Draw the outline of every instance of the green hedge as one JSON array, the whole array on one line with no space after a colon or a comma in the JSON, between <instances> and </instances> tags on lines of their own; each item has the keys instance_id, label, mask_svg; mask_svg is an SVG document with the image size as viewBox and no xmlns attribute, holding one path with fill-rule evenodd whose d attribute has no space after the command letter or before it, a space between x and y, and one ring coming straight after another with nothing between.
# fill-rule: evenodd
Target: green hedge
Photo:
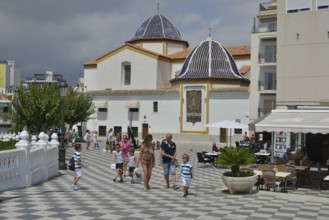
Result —
<instances>
[{"instance_id":1,"label":"green hedge","mask_svg":"<svg viewBox=\"0 0 329 220\"><path fill-rule=\"evenodd\" d=\"M7 150L16 149L15 144L18 142L15 140L11 140L7 141L0 141L0 151Z\"/></svg>"}]
</instances>

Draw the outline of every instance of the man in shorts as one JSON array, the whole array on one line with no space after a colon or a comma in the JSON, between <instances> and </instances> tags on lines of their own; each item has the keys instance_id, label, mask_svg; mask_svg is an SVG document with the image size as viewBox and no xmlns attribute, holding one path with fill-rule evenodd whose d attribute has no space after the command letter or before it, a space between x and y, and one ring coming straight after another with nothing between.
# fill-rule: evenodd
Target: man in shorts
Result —
<instances>
[{"instance_id":1,"label":"man in shorts","mask_svg":"<svg viewBox=\"0 0 329 220\"><path fill-rule=\"evenodd\" d=\"M169 175L173 176L172 177L173 185L173 189L176 190L179 188L176 184L176 167L175 163L176 159L176 146L174 142L172 140L172 135L173 134L169 133L166 135L166 139L162 142L161 146L161 150L160 154L162 158L162 164L164 171L164 176L166 183L166 188L170 188L169 181Z\"/></svg>"}]
</instances>

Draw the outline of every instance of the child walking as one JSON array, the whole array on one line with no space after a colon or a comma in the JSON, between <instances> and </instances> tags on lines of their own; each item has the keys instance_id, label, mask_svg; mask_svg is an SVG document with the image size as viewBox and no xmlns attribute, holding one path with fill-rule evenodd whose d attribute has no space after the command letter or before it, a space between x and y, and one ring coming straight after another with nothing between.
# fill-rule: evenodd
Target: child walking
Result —
<instances>
[{"instance_id":1,"label":"child walking","mask_svg":"<svg viewBox=\"0 0 329 220\"><path fill-rule=\"evenodd\" d=\"M116 144L115 160L116 168L116 175L114 179L113 178L113 182L116 182L116 180L120 175L120 179L119 182L123 182L122 173L123 175L123 163L125 162L125 158L123 157L123 153L120 149L120 145L118 144Z\"/></svg>"},{"instance_id":2,"label":"child walking","mask_svg":"<svg viewBox=\"0 0 329 220\"><path fill-rule=\"evenodd\" d=\"M131 181L132 185L134 183L133 179L134 173L135 168L137 164L137 158L134 153L135 151L133 147L132 146L129 150L129 158L128 165L129 169L128 173L129 171L129 176L131 177Z\"/></svg>"},{"instance_id":3,"label":"child walking","mask_svg":"<svg viewBox=\"0 0 329 220\"><path fill-rule=\"evenodd\" d=\"M77 185L78 182L82 175L82 171L81 169L82 167L87 168L87 165L83 164L81 161L81 156L80 151L81 153L82 148L81 144L75 144L75 151L73 157L74 155L75 166L73 183L71 184L71 188L75 190L79 190L80 189Z\"/></svg>"},{"instance_id":4,"label":"child walking","mask_svg":"<svg viewBox=\"0 0 329 220\"><path fill-rule=\"evenodd\" d=\"M183 162L181 164L181 176L182 180L183 192L184 192L183 197L186 197L188 194L188 190L191 182L191 178L192 179L196 178L194 176L193 166L191 162L189 162L189 155L187 154L183 154L182 157Z\"/></svg>"}]
</instances>

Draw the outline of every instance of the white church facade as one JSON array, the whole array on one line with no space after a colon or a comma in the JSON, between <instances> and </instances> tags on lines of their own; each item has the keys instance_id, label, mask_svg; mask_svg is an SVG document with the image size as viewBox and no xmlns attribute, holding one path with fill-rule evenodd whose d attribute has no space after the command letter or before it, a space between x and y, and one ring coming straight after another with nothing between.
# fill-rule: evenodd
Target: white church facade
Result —
<instances>
[{"instance_id":1,"label":"white church facade","mask_svg":"<svg viewBox=\"0 0 329 220\"><path fill-rule=\"evenodd\" d=\"M209 123L225 120L230 120L248 124L249 107L249 81L248 77L250 57L244 52L249 50L250 55L250 47L245 45L238 48L240 52L236 53L239 60L237 65L229 51L218 42L210 38L200 43L191 50L187 41L181 39L181 35L175 26L162 14L156 13L142 23L136 32L134 37L116 49L84 64L84 77L83 82L84 92L92 96L96 112L86 124L86 129L98 132L100 136L105 136L109 128L114 128L115 132L123 134L127 132L127 127L131 127L134 134L141 140L143 136L149 133L153 135L155 140L162 140L168 132L173 134L175 141L193 141L227 143L229 131L225 129L204 127ZM240 140L244 131L237 129L232 132L232 140ZM231 51L238 49L231 47Z\"/></svg>"}]
</instances>

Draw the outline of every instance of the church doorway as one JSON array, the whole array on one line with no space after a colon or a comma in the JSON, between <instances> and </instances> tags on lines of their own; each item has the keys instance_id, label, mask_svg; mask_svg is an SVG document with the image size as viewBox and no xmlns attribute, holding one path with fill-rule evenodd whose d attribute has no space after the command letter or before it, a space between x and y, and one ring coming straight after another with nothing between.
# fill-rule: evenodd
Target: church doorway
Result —
<instances>
[{"instance_id":1,"label":"church doorway","mask_svg":"<svg viewBox=\"0 0 329 220\"><path fill-rule=\"evenodd\" d=\"M148 123L143 123L142 126L142 138L144 139L147 134L148 134L148 130L149 126Z\"/></svg>"}]
</instances>

